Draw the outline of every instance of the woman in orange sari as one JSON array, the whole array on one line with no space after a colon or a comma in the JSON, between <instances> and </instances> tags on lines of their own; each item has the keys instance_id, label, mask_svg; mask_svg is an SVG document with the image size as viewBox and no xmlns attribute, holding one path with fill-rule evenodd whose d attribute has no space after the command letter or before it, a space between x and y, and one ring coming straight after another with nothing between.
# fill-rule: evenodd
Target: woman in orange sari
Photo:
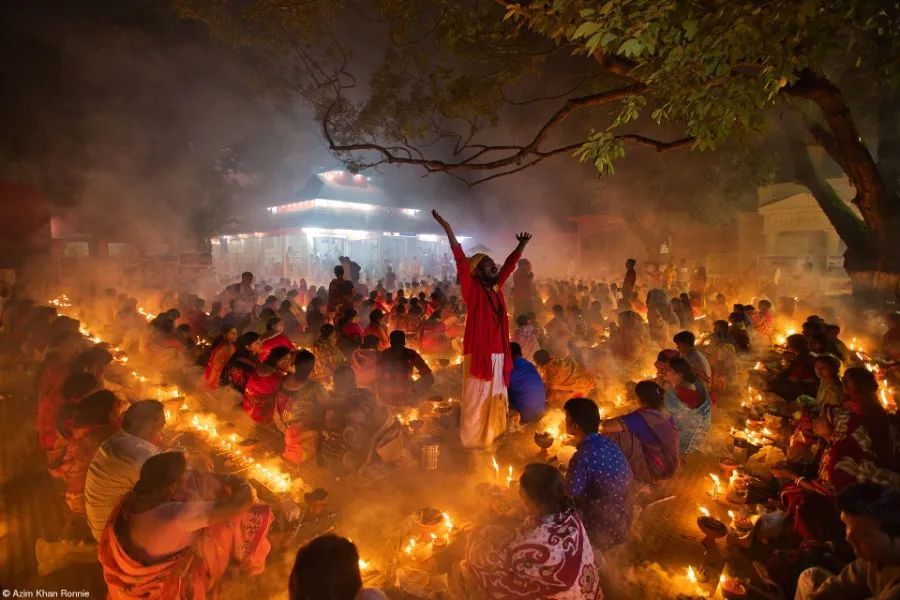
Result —
<instances>
[{"instance_id":1,"label":"woman in orange sari","mask_svg":"<svg viewBox=\"0 0 900 600\"><path fill-rule=\"evenodd\" d=\"M222 374L226 365L236 350L236 342L238 335L237 329L232 326L226 326L221 333L219 341L214 347L206 367L203 378L203 383L206 388L211 389L215 389L219 387L221 383Z\"/></svg>"},{"instance_id":2,"label":"woman in orange sari","mask_svg":"<svg viewBox=\"0 0 900 600\"><path fill-rule=\"evenodd\" d=\"M254 493L250 485L236 477L189 472L184 455L178 451L154 455L144 463L138 483L113 512L99 542L99 557L110 600L201 600L214 593L216 585L230 564L235 564L244 572L253 575L261 573L271 546L266 538L272 519L271 507L254 505Z\"/></svg>"}]
</instances>

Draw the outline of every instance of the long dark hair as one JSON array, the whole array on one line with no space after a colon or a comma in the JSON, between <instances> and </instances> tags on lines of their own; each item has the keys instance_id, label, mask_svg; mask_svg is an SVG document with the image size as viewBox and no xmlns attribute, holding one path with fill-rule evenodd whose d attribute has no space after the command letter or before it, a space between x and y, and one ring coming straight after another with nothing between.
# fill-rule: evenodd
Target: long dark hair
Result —
<instances>
[{"instance_id":1,"label":"long dark hair","mask_svg":"<svg viewBox=\"0 0 900 600\"><path fill-rule=\"evenodd\" d=\"M635 392L639 399L641 405L645 407L658 410L664 407L664 391L658 384L653 381L648 380L639 382L635 385Z\"/></svg>"},{"instance_id":2,"label":"long dark hair","mask_svg":"<svg viewBox=\"0 0 900 600\"><path fill-rule=\"evenodd\" d=\"M84 397L74 409L74 422L76 426L105 425L111 424L111 416L119 401L113 392L106 390L99 390Z\"/></svg>"},{"instance_id":3,"label":"long dark hair","mask_svg":"<svg viewBox=\"0 0 900 600\"><path fill-rule=\"evenodd\" d=\"M668 365L671 370L682 376L684 382L692 384L696 382L697 378L695 373L689 362L685 359L678 357L674 357L669 360Z\"/></svg>"},{"instance_id":4,"label":"long dark hair","mask_svg":"<svg viewBox=\"0 0 900 600\"><path fill-rule=\"evenodd\" d=\"M521 487L526 496L536 505L540 508L545 515L558 513L567 510L571 505L570 499L566 496L564 481L559 469L543 463L533 463L525 466L519 481Z\"/></svg>"},{"instance_id":5,"label":"long dark hair","mask_svg":"<svg viewBox=\"0 0 900 600\"><path fill-rule=\"evenodd\" d=\"M359 556L355 545L347 539L333 535L325 535L317 538L298 550L289 581L289 600L354 600L362 587L362 581L359 569Z\"/></svg>"},{"instance_id":6,"label":"long dark hair","mask_svg":"<svg viewBox=\"0 0 900 600\"><path fill-rule=\"evenodd\" d=\"M182 452L165 452L151 457L142 466L139 479L133 489L133 500L139 502L151 502L158 499L164 498L164 494L168 492L170 486L179 481L188 466L185 456Z\"/></svg>"}]
</instances>

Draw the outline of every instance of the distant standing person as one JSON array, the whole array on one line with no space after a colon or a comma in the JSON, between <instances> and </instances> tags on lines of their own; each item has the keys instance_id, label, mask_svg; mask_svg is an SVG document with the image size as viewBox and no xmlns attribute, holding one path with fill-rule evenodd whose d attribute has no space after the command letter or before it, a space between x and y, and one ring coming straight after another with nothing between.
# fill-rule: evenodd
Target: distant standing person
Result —
<instances>
[{"instance_id":1,"label":"distant standing person","mask_svg":"<svg viewBox=\"0 0 900 600\"><path fill-rule=\"evenodd\" d=\"M623 282L622 291L622 298L629 302L633 294L636 282L637 274L635 269L636 265L636 260L632 258L626 259L626 270Z\"/></svg>"},{"instance_id":2,"label":"distant standing person","mask_svg":"<svg viewBox=\"0 0 900 600\"><path fill-rule=\"evenodd\" d=\"M226 295L233 306L232 311L237 317L237 329L242 332L256 315L257 303L257 293L253 287L254 275L250 272L244 272L241 276L241 282L231 285L226 288Z\"/></svg>"},{"instance_id":3,"label":"distant standing person","mask_svg":"<svg viewBox=\"0 0 900 600\"><path fill-rule=\"evenodd\" d=\"M508 317L502 286L511 274L525 247L531 238L531 234L524 232L517 235L518 244L499 270L493 260L481 252L470 257L466 257L449 224L436 211L432 211L433 216L446 232L457 266L457 274L463 297L468 309L464 339L463 388L462 392L460 436L463 446L471 449L488 447L505 432L508 409L508 386L513 364L510 352Z\"/></svg>"},{"instance_id":4,"label":"distant standing person","mask_svg":"<svg viewBox=\"0 0 900 600\"><path fill-rule=\"evenodd\" d=\"M337 314L342 314L344 308L352 306L352 300L354 288L353 282L344 278L345 272L343 267L339 265L334 267L334 272L335 278L329 283L328 293L327 312L330 319Z\"/></svg>"},{"instance_id":5,"label":"distant standing person","mask_svg":"<svg viewBox=\"0 0 900 600\"><path fill-rule=\"evenodd\" d=\"M443 253L441 257L439 262L440 272L441 281L448 281L452 266L451 262L447 254Z\"/></svg>"}]
</instances>

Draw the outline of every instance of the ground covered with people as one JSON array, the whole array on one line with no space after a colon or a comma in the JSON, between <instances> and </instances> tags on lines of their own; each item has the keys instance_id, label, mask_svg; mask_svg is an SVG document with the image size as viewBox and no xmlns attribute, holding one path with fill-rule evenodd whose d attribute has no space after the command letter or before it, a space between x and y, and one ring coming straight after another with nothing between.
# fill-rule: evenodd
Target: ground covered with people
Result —
<instances>
[{"instance_id":1,"label":"ground covered with people","mask_svg":"<svg viewBox=\"0 0 900 600\"><path fill-rule=\"evenodd\" d=\"M359 282L338 267L329 286L242 274L240 282L197 281L194 288L134 276L115 289L88 285L9 291L2 313L3 470L0 541L4 579L19 588L57 586L116 597L293 597L490 598L861 597L893 597L893 550L870 541L895 535L886 513L896 506L895 403L900 317L882 307L863 307L841 298L795 298L723 280L707 282L703 272L682 283L628 263L623 284L537 279L521 255L522 239L504 267L459 253L460 284L426 277L387 289L382 282ZM467 331L474 311L509 328L498 341ZM328 593L308 576L315 572L338 587Z\"/></svg>"}]
</instances>

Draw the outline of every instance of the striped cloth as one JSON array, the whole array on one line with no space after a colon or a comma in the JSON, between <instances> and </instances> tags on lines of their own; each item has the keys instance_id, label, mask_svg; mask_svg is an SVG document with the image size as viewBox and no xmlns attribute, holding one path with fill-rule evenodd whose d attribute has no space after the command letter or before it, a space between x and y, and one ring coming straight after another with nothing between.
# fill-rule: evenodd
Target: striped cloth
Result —
<instances>
[{"instance_id":1,"label":"striped cloth","mask_svg":"<svg viewBox=\"0 0 900 600\"><path fill-rule=\"evenodd\" d=\"M124 495L131 490L139 478L141 467L148 458L164 450L148 441L120 430L105 441L98 449L89 466L85 482L84 497L87 520L94 538L99 540L110 516Z\"/></svg>"}]
</instances>

